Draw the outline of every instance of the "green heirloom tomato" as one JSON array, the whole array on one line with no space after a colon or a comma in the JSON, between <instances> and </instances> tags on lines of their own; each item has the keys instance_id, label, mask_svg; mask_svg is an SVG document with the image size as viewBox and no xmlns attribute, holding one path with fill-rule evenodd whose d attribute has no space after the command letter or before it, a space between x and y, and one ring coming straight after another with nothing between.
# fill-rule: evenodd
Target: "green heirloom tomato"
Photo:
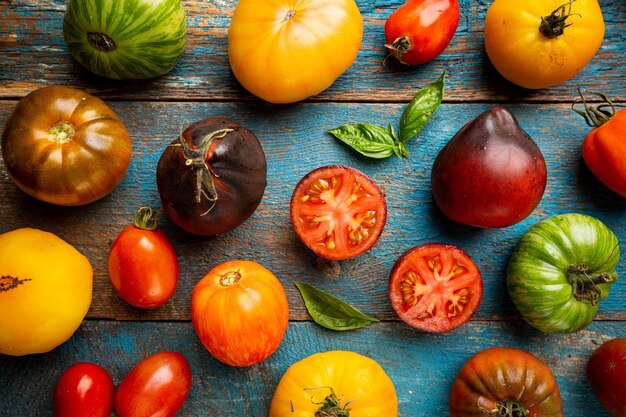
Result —
<instances>
[{"instance_id":1,"label":"green heirloom tomato","mask_svg":"<svg viewBox=\"0 0 626 417\"><path fill-rule=\"evenodd\" d=\"M116 79L147 79L164 75L174 67L184 51L186 39L186 15L180 0L70 0L63 22L63 32L68 48L77 61L95 74Z\"/></svg>"},{"instance_id":2,"label":"green heirloom tomato","mask_svg":"<svg viewBox=\"0 0 626 417\"><path fill-rule=\"evenodd\" d=\"M554 216L535 225L524 235L514 250L508 266L507 275L507 284L509 293L515 305L523 317L529 324L546 333L568 333L578 331L590 324L597 312L599 301L608 296L610 287L617 279L615 268L619 260L619 243L614 233L602 222L591 216L574 213Z\"/></svg>"}]
</instances>

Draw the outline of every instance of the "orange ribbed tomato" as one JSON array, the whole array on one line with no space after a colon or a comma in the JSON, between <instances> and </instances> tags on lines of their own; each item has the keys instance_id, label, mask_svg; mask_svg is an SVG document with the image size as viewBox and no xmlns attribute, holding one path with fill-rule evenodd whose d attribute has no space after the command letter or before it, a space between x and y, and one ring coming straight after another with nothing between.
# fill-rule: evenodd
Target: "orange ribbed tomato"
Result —
<instances>
[{"instance_id":1,"label":"orange ribbed tomato","mask_svg":"<svg viewBox=\"0 0 626 417\"><path fill-rule=\"evenodd\" d=\"M570 79L580 72L592 58L601 45L605 30L603 16L597 0L576 0L569 3L565 0L495 0L488 10L485 19L485 48L492 63L502 76L516 84L529 89L537 89L551 87Z\"/></svg>"},{"instance_id":2,"label":"orange ribbed tomato","mask_svg":"<svg viewBox=\"0 0 626 417\"><path fill-rule=\"evenodd\" d=\"M302 100L319 93L331 86L336 79L352 65L360 48L363 32L363 22L359 9L353 0L239 0L234 12L228 35L229 58L233 73L242 86L260 98L273 103L288 103Z\"/></svg>"},{"instance_id":3,"label":"orange ribbed tomato","mask_svg":"<svg viewBox=\"0 0 626 417\"><path fill-rule=\"evenodd\" d=\"M282 341L288 325L289 311L287 299L282 284L271 272L255 261L233 260L221 264L212 269L193 289L191 303L191 317L197 334L204 345L213 356L222 362L234 366L249 366L265 360L276 350Z\"/></svg>"}]
</instances>

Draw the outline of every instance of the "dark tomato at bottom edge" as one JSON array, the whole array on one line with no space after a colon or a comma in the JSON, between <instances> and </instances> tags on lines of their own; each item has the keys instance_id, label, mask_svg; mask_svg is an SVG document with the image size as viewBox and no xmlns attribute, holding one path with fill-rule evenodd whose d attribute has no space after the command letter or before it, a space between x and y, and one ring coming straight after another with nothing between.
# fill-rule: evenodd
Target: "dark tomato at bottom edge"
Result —
<instances>
[{"instance_id":1,"label":"dark tomato at bottom edge","mask_svg":"<svg viewBox=\"0 0 626 417\"><path fill-rule=\"evenodd\" d=\"M392 306L400 318L408 324L421 330L440 333L450 331L467 322L477 310L482 299L483 286L481 273L471 258L459 248L453 245L437 243L428 243L414 247L401 255L392 268L389 283L389 293Z\"/></svg>"},{"instance_id":2,"label":"dark tomato at bottom edge","mask_svg":"<svg viewBox=\"0 0 626 417\"><path fill-rule=\"evenodd\" d=\"M78 362L66 369L58 380L54 393L53 406L53 417L109 417L114 409L115 389L112 379L106 370L97 364L86 362Z\"/></svg>"}]
</instances>

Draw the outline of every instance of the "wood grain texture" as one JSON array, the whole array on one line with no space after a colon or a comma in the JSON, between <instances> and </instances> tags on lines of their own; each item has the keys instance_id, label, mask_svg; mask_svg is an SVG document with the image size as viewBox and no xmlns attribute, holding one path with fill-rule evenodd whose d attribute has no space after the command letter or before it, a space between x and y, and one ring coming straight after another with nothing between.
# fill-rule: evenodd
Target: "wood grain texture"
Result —
<instances>
[{"instance_id":1,"label":"wood grain texture","mask_svg":"<svg viewBox=\"0 0 626 417\"><path fill-rule=\"evenodd\" d=\"M0 61L12 64L0 66L0 97L18 98L39 87L54 84L72 85L95 93L104 98L150 100L255 100L238 83L230 71L227 47L228 26L236 3L228 0L182 1L187 12L188 40L185 53L173 71L161 78L145 81L114 81L93 76L72 59L63 39L62 24L66 0L6 0L0 3ZM335 82L333 86L309 101L354 101L401 102L409 100L415 88L436 79L444 69L450 75L446 101L571 101L577 96L576 87L609 92L617 101L626 99L626 86L623 81L623 66L626 48L626 3L621 1L601 0L606 27L606 34L600 50L584 70L572 80L551 88L537 91L518 88L504 80L491 65L484 51L483 23L490 1L460 0L461 20L455 36L446 50L433 62L417 67L408 68L394 63L382 65L386 54L384 47L384 22L405 0L358 0L358 5L364 21L364 36L357 59L351 68Z\"/></svg>"},{"instance_id":2,"label":"wood grain texture","mask_svg":"<svg viewBox=\"0 0 626 417\"><path fill-rule=\"evenodd\" d=\"M213 416L218 417L263 417L267 415L274 390L282 375L291 364L313 353L331 350L350 350L367 356L377 361L390 376L395 386L399 402L399 417L448 416L448 392L454 378L465 361L475 353L487 347L510 346L526 350L544 361L552 369L562 394L565 417L609 417L601 409L586 380L585 369L589 356L602 342L624 334L618 323L593 323L589 328L574 335L549 337L510 323L475 323L467 325L448 335L427 335L397 323L377 323L354 332L333 332L309 323L291 323L282 345L270 358L258 365L246 368L229 367L218 362L202 347L190 323L132 323L89 320L85 322L69 341L50 353L19 358L0 357L0 390L5 400L0 402L0 416L51 416L52 396L56 382L64 369L79 361L95 362L107 369L117 386L126 373L139 361L150 354L166 350L182 352L190 363L192 371L192 390L178 416L185 417Z\"/></svg>"}]
</instances>

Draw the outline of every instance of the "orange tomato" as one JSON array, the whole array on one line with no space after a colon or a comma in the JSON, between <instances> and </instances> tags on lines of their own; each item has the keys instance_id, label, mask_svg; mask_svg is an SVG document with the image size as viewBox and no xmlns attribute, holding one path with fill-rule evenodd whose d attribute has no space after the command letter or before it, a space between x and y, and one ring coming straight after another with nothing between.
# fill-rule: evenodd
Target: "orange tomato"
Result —
<instances>
[{"instance_id":1,"label":"orange tomato","mask_svg":"<svg viewBox=\"0 0 626 417\"><path fill-rule=\"evenodd\" d=\"M191 317L197 334L204 345L213 356L225 364L236 366L249 366L265 360L276 350L282 341L288 325L289 311L286 295L280 281L268 270L256 262L241 260L224 262L212 269L193 289L191 303Z\"/></svg>"},{"instance_id":2,"label":"orange tomato","mask_svg":"<svg viewBox=\"0 0 626 417\"><path fill-rule=\"evenodd\" d=\"M331 86L336 79L352 65L360 48L363 32L363 23L359 9L353 0L239 0L234 12L228 35L228 44L230 64L234 75L244 88L262 99L274 103L288 103L298 101L317 94Z\"/></svg>"}]
</instances>

